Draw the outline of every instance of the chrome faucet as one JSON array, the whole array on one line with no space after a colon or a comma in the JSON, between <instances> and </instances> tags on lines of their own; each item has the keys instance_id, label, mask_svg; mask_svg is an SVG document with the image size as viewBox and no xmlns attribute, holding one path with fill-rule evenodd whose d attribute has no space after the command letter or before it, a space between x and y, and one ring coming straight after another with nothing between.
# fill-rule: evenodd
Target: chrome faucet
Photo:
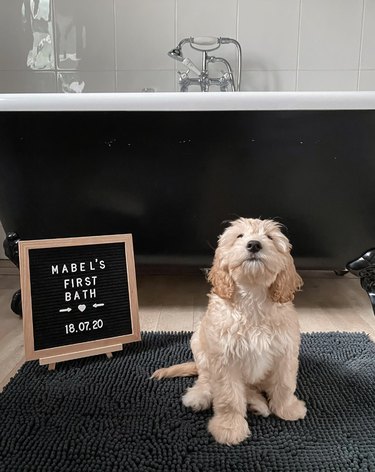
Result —
<instances>
[{"instance_id":1,"label":"chrome faucet","mask_svg":"<svg viewBox=\"0 0 375 472\"><path fill-rule=\"evenodd\" d=\"M241 83L242 53L240 44L235 40L230 38L216 37L191 37L182 39L176 47L167 53L170 57L182 63L186 66L187 70L183 72L179 71L179 83L181 92L187 92L190 85L199 85L202 92L208 92L212 85L220 87L220 91L239 91ZM208 53L219 48L223 44L234 44L237 49L238 57L236 80L234 78L233 72L230 64L225 58L208 55ZM189 44L194 49L202 53L202 63L201 70L187 57L183 57L182 48L185 44ZM209 77L208 66L211 63L220 63L224 64L226 71L219 77ZM190 77L190 72L194 73L198 77Z\"/></svg>"}]
</instances>

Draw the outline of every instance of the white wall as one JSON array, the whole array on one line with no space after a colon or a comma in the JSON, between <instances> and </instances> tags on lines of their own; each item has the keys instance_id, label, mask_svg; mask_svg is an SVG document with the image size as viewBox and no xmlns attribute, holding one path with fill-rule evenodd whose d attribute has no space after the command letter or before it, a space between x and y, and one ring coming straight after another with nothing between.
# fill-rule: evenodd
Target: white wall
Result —
<instances>
[{"instance_id":1,"label":"white wall","mask_svg":"<svg viewBox=\"0 0 375 472\"><path fill-rule=\"evenodd\" d=\"M237 39L243 47L243 90L267 91L272 90L375 90L375 0L367 0L41 0L48 7L47 12L52 16L51 31L53 64L43 70L29 70L26 65L27 52L32 48L33 37L30 32L24 34L20 2L0 1L0 93L13 92L49 92L60 91L70 83L85 84L84 91L104 92L109 91L141 91L145 88L152 88L158 91L177 91L176 63L165 54L184 37L200 35L228 36ZM228 45L223 52L233 59ZM82 52L79 51L78 40L82 41ZM81 30L77 26L81 21L84 26ZM57 42L58 35L64 39ZM24 0L27 6L31 0Z\"/></svg>"}]
</instances>

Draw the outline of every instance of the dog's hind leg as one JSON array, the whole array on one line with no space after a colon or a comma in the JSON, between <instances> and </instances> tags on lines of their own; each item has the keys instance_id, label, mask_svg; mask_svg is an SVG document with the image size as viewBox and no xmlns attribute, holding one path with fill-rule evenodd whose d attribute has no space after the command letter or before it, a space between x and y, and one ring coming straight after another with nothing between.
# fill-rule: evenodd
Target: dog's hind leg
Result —
<instances>
[{"instance_id":1,"label":"dog's hind leg","mask_svg":"<svg viewBox=\"0 0 375 472\"><path fill-rule=\"evenodd\" d=\"M264 417L268 417L271 412L268 406L268 403L266 399L256 388L247 385L246 390L246 398L249 409L255 413Z\"/></svg>"},{"instance_id":2,"label":"dog's hind leg","mask_svg":"<svg viewBox=\"0 0 375 472\"><path fill-rule=\"evenodd\" d=\"M203 410L207 409L211 406L212 400L212 395L210 386L209 381L209 375L207 371L201 371L195 383L192 387L188 388L182 399L184 406L190 407L195 411Z\"/></svg>"},{"instance_id":3,"label":"dog's hind leg","mask_svg":"<svg viewBox=\"0 0 375 472\"><path fill-rule=\"evenodd\" d=\"M198 372L198 378L192 387L188 388L182 399L183 404L187 407L189 407L196 411L208 409L211 405L212 401L212 394L210 385L209 370L209 363L206 354L202 348L200 339L199 328L193 335L191 341L191 346Z\"/></svg>"}]
</instances>

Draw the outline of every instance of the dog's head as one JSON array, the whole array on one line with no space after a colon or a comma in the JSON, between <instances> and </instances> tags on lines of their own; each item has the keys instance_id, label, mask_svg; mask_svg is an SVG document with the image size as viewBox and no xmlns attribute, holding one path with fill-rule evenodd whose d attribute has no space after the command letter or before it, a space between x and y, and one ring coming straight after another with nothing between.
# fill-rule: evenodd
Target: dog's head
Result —
<instances>
[{"instance_id":1,"label":"dog's head","mask_svg":"<svg viewBox=\"0 0 375 472\"><path fill-rule=\"evenodd\" d=\"M293 300L295 292L302 287L302 280L296 271L292 257L290 253L291 245L286 237L280 230L280 224L271 220L250 219L240 218L231 223L219 238L218 245L215 254L213 265L208 275L208 280L212 283L214 293L223 298L230 299L238 286L249 287L256 285L262 285L268 288L273 301L283 303Z\"/></svg>"}]
</instances>

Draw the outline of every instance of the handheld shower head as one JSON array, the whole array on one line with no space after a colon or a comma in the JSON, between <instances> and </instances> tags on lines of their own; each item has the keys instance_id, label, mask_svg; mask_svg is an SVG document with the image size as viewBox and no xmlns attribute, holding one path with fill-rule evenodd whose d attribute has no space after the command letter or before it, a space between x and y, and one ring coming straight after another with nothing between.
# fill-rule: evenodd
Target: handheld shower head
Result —
<instances>
[{"instance_id":1,"label":"handheld shower head","mask_svg":"<svg viewBox=\"0 0 375 472\"><path fill-rule=\"evenodd\" d=\"M168 56L180 62L182 62L184 59L182 53L182 51L180 47L176 47L168 52Z\"/></svg>"},{"instance_id":2,"label":"handheld shower head","mask_svg":"<svg viewBox=\"0 0 375 472\"><path fill-rule=\"evenodd\" d=\"M182 40L177 47L173 49L168 52L168 56L178 61L183 63L186 67L192 70L195 74L199 76L201 72L198 68L191 60L190 58L184 58L183 54L182 53L182 46L186 40Z\"/></svg>"}]
</instances>

